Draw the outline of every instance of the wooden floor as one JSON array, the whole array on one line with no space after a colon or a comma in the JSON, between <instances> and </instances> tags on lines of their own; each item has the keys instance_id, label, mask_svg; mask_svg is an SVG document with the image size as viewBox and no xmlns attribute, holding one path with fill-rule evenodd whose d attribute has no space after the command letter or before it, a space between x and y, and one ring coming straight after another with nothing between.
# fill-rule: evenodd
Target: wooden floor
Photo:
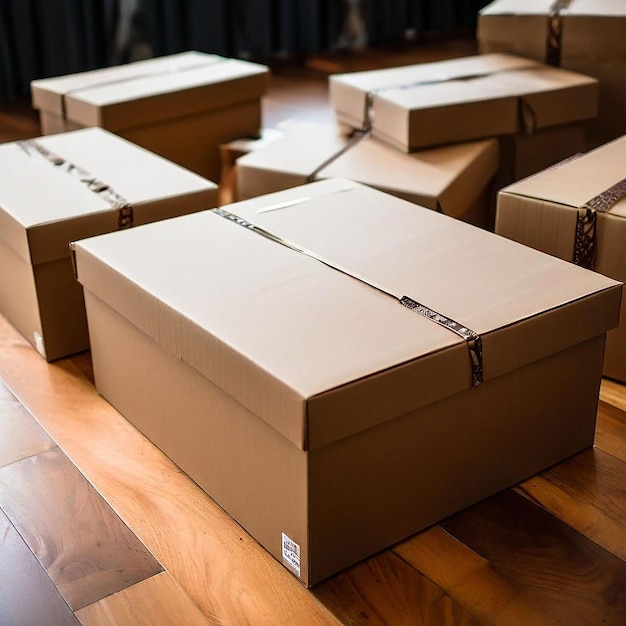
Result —
<instances>
[{"instance_id":1,"label":"wooden floor","mask_svg":"<svg viewBox=\"0 0 626 626\"><path fill-rule=\"evenodd\" d=\"M337 575L311 590L304 589L292 576L94 390L89 353L48 364L0 316L0 472L0 626L61 626L68 624L103 626L157 625L162 626L268 624L466 625L493 624L506 626L626 624L626 386L605 379L602 384L595 447L478 504ZM324 73L456 56L472 51L471 41L416 50L313 59L306 70L285 69L275 76L265 103L265 124L270 127L286 117L330 120ZM37 119L24 102L0 108L0 141L37 136Z\"/></svg>"}]
</instances>

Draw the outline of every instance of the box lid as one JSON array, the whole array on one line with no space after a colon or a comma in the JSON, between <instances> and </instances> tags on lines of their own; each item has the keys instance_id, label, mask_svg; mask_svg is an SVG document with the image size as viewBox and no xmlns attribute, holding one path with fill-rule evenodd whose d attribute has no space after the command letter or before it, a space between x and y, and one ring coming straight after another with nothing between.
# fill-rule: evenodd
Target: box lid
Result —
<instances>
[{"instance_id":1,"label":"box lid","mask_svg":"<svg viewBox=\"0 0 626 626\"><path fill-rule=\"evenodd\" d=\"M264 147L239 158L237 164L240 179L254 170L261 186L272 185L272 174L296 175L302 182L337 177L354 180L433 209L439 209L449 216L459 217L472 201L478 197L499 169L499 148L495 138L405 154L371 137L351 139L341 134L336 126L304 122L292 122L285 130L285 134Z\"/></svg>"},{"instance_id":2,"label":"box lid","mask_svg":"<svg viewBox=\"0 0 626 626\"><path fill-rule=\"evenodd\" d=\"M505 187L499 193L520 195L544 200L575 209L582 207L591 199L601 194L626 178L626 135L594 150ZM626 196L607 209L610 214L617 217L626 217Z\"/></svg>"},{"instance_id":3,"label":"box lid","mask_svg":"<svg viewBox=\"0 0 626 626\"><path fill-rule=\"evenodd\" d=\"M31 81L33 106L61 116L84 126L101 126L109 130L116 131L157 121L225 107L234 103L259 98L266 90L268 71L266 66L246 61L191 51L178 54L65 76Z\"/></svg>"},{"instance_id":4,"label":"box lid","mask_svg":"<svg viewBox=\"0 0 626 626\"><path fill-rule=\"evenodd\" d=\"M415 312L381 290L405 295L481 334L484 348L484 383L471 392L488 394L489 380L616 326L622 284L490 233L353 182L331 179L230 205L228 210L361 276L361 281L221 216L218 209L76 243L75 251L79 282L162 346L164 350L192 367L300 447L312 450L471 387L468 345L459 336Z\"/></svg>"},{"instance_id":5,"label":"box lid","mask_svg":"<svg viewBox=\"0 0 626 626\"><path fill-rule=\"evenodd\" d=\"M528 15L548 15L553 7L557 6L558 2L554 0L495 0L479 11L479 16L502 15L513 15L517 16ZM626 7L623 0L570 0L569 4L564 2L560 10L561 14L569 16L575 15L621 17L626 15Z\"/></svg>"},{"instance_id":6,"label":"box lid","mask_svg":"<svg viewBox=\"0 0 626 626\"><path fill-rule=\"evenodd\" d=\"M331 100L340 120L357 128L372 126L373 134L402 147L416 147L502 134L508 134L593 118L597 115L598 81L593 78L545 65L533 60L506 54L484 54L470 57L381 70L331 75L329 85Z\"/></svg>"},{"instance_id":7,"label":"box lid","mask_svg":"<svg viewBox=\"0 0 626 626\"><path fill-rule=\"evenodd\" d=\"M595 61L610 60L614 61L626 58L624 31L626 24L626 3L621 0L574 0L563 3L559 10L561 34L561 64L566 66L571 62L582 60L587 64ZM549 25L548 16L558 4L555 0L496 0L479 11L478 30L478 40L494 43L499 49L519 52L543 60L546 56ZM515 24L508 25L499 18L516 17Z\"/></svg>"},{"instance_id":8,"label":"box lid","mask_svg":"<svg viewBox=\"0 0 626 626\"><path fill-rule=\"evenodd\" d=\"M215 206L217 185L191 172L100 128L90 128L36 139L34 144L27 142L13 142L0 145L0 237L21 256L33 265L69 256L68 244L72 239L118 230L119 209L112 206L111 196L93 190L88 184L89 175L111 188L132 205L134 225ZM57 166L33 146L38 146L59 158Z\"/></svg>"}]
</instances>

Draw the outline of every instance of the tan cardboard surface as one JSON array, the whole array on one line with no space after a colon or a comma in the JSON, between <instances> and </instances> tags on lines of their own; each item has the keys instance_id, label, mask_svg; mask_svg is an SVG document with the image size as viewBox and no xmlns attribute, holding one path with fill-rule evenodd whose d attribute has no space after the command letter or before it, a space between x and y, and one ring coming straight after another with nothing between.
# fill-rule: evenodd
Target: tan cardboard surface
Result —
<instances>
[{"instance_id":1,"label":"tan cardboard surface","mask_svg":"<svg viewBox=\"0 0 626 626\"><path fill-rule=\"evenodd\" d=\"M624 160L626 153L626 136L625 136L559 167L549 169L538 174L513 184L502 190L503 193L534 197L577 208L626 177L626 171L624 167ZM626 199L622 199L609 210L611 214L626 217Z\"/></svg>"},{"instance_id":2,"label":"tan cardboard surface","mask_svg":"<svg viewBox=\"0 0 626 626\"><path fill-rule=\"evenodd\" d=\"M593 118L597 113L597 81L589 77L542 65L531 60L505 54L486 54L470 57L384 70L331 75L330 80L330 96L339 121L359 128L363 126L366 94L374 89L372 104L373 135L407 151L426 146L524 131L520 123L519 100L523 99L525 106L531 108L535 129Z\"/></svg>"},{"instance_id":3,"label":"tan cardboard surface","mask_svg":"<svg viewBox=\"0 0 626 626\"><path fill-rule=\"evenodd\" d=\"M545 171L501 190L498 197L496 228L497 233L568 261L572 261L578 208L625 178L626 136L559 167ZM611 206L607 213L598 213L594 270L617 280L626 281L626 197ZM626 382L626 326L623 313L620 328L609 332L607 338L604 374ZM626 305L626 297L622 298L622 310Z\"/></svg>"},{"instance_id":4,"label":"tan cardboard surface","mask_svg":"<svg viewBox=\"0 0 626 626\"><path fill-rule=\"evenodd\" d=\"M119 130L137 125L218 108L234 103L259 98L266 88L267 68L261 65L192 51L73 75L33 81L31 87L34 107L60 115L85 126L99 125L111 130Z\"/></svg>"},{"instance_id":5,"label":"tan cardboard surface","mask_svg":"<svg viewBox=\"0 0 626 626\"><path fill-rule=\"evenodd\" d=\"M371 137L351 142L333 126L299 122L292 124L282 137L238 159L237 166L238 195L241 200L306 183L308 177L315 173L315 180L338 177L354 180L431 209L438 209L454 217L461 217L486 188L498 169L498 145L494 139L404 154ZM346 147L345 153L338 155Z\"/></svg>"},{"instance_id":6,"label":"tan cardboard surface","mask_svg":"<svg viewBox=\"0 0 626 626\"><path fill-rule=\"evenodd\" d=\"M456 335L403 307L391 297L310 258L272 242L209 211L163 223L79 242L76 253L79 280L88 290L161 345L162 349L185 362L301 447L315 447L405 413L470 387L468 348ZM229 206L231 210L263 227L327 257L392 292L408 296L484 335L486 381L599 334L617 324L617 303L622 291L616 282L470 226L349 181L334 179ZM161 251L176 250L176 264ZM408 380L421 380L423 385L407 385ZM581 316L587 320L584 327L575 323ZM207 275L206 267L220 267Z\"/></svg>"},{"instance_id":7,"label":"tan cardboard surface","mask_svg":"<svg viewBox=\"0 0 626 626\"><path fill-rule=\"evenodd\" d=\"M134 226L215 206L217 199L217 185L100 128L92 128L36 139L38 144L60 159L58 166L31 146L18 142L0 145L0 274L0 311L49 361L89 347L82 289L74 278L68 244L75 239L118 230L118 209L106 198L90 189L85 181L94 180L111 188L132 205Z\"/></svg>"},{"instance_id":8,"label":"tan cardboard surface","mask_svg":"<svg viewBox=\"0 0 626 626\"><path fill-rule=\"evenodd\" d=\"M102 197L92 191L75 176L54 165L39 155L30 155L17 142L0 145L0 220L14 226L1 229L0 236L33 263L67 256L69 239L117 229L117 211ZM100 128L91 128L36 139L42 146L70 162L86 170L111 187L133 205L135 224L159 218L159 204L179 202L172 214L183 214L191 203L197 205L204 199L207 208L211 208L216 198L216 185ZM25 248L25 233L28 233L29 249Z\"/></svg>"}]
</instances>

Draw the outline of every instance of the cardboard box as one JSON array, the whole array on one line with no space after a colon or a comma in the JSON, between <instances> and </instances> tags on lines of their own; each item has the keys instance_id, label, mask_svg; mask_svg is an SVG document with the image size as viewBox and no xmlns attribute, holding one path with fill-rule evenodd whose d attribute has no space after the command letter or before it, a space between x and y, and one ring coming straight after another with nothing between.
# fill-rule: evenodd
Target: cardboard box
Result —
<instances>
[{"instance_id":1,"label":"cardboard box","mask_svg":"<svg viewBox=\"0 0 626 626\"><path fill-rule=\"evenodd\" d=\"M498 193L496 224L496 232L504 236L568 261L591 266L598 272L621 281L626 281L626 189L624 163L626 159L626 136L593 151L503 189ZM618 328L608 332L604 370L604 375L626 382L626 322L622 322ZM595 239L581 241L592 257L582 255L583 248L576 249L575 242L581 237L576 233L582 218L587 216L587 207L597 205L590 200L603 195L610 196L611 200L601 203L606 210L595 210ZM621 192L613 187L621 181Z\"/></svg>"},{"instance_id":2,"label":"cardboard box","mask_svg":"<svg viewBox=\"0 0 626 626\"><path fill-rule=\"evenodd\" d=\"M349 139L334 126L303 122L294 122L285 128L284 136L261 148L239 158L236 163L238 198L242 200L323 179L340 177L357 181L406 200L482 227L494 224L489 218L490 183L498 171L499 163L498 143L495 139L485 140L408 154L403 153L370 137Z\"/></svg>"},{"instance_id":3,"label":"cardboard box","mask_svg":"<svg viewBox=\"0 0 626 626\"><path fill-rule=\"evenodd\" d=\"M622 114L626 107L626 4L621 0L573 0L559 3L554 0L495 0L479 13L477 34L480 51L484 53L506 52L523 56L595 77L599 80L600 89L598 118L589 122L588 146L598 146L626 133L626 117Z\"/></svg>"},{"instance_id":4,"label":"cardboard box","mask_svg":"<svg viewBox=\"0 0 626 626\"><path fill-rule=\"evenodd\" d=\"M369 555L592 444L606 329L616 325L622 284L446 216L347 180L330 179L160 224L77 242L75 249L78 277L85 289L97 389L297 577L309 586ZM436 322L403 294L458 322L468 341ZM479 377L479 340L468 328L482 336L483 384L472 386ZM162 249L176 251L176 268L163 257Z\"/></svg>"},{"instance_id":5,"label":"cardboard box","mask_svg":"<svg viewBox=\"0 0 626 626\"><path fill-rule=\"evenodd\" d=\"M212 180L220 180L219 145L237 138L258 135L261 127L261 96L265 93L269 69L263 65L196 52L187 52L68 76L31 81L32 105L39 110L43 135L90 126L102 127L191 170Z\"/></svg>"},{"instance_id":6,"label":"cardboard box","mask_svg":"<svg viewBox=\"0 0 626 626\"><path fill-rule=\"evenodd\" d=\"M229 204L237 200L237 182L236 161L241 157L254 151L264 147L276 139L283 136L283 132L281 130L269 128L263 128L258 138L242 138L220 145L220 163L221 169L219 183L220 205Z\"/></svg>"},{"instance_id":7,"label":"cardboard box","mask_svg":"<svg viewBox=\"0 0 626 626\"><path fill-rule=\"evenodd\" d=\"M73 240L214 207L217 199L217 185L99 128L91 128L37 139L33 142L16 142L0 145L0 311L45 359L52 360L87 349L89 345L82 289L75 280L68 245Z\"/></svg>"},{"instance_id":8,"label":"cardboard box","mask_svg":"<svg viewBox=\"0 0 626 626\"><path fill-rule=\"evenodd\" d=\"M330 96L338 121L355 129L371 128L373 136L407 152L430 146L522 132L531 133L544 128L591 119L597 115L598 84L596 79L544 65L535 61L505 54L486 54L482 55L388 69L331 75L329 81Z\"/></svg>"}]
</instances>

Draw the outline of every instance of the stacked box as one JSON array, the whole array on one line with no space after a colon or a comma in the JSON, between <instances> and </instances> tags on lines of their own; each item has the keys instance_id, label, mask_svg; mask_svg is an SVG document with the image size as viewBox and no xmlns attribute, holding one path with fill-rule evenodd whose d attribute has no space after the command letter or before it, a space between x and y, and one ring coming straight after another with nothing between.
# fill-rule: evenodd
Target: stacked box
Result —
<instances>
[{"instance_id":1,"label":"stacked box","mask_svg":"<svg viewBox=\"0 0 626 626\"><path fill-rule=\"evenodd\" d=\"M491 139L405 154L373 138L361 135L349 140L337 127L303 122L294 122L286 126L284 136L239 158L236 167L238 196L241 200L328 178L340 177L357 181L417 204L482 227L492 226L489 211L490 185L499 168L499 153L497 140Z\"/></svg>"},{"instance_id":2,"label":"stacked box","mask_svg":"<svg viewBox=\"0 0 626 626\"><path fill-rule=\"evenodd\" d=\"M173 55L60 77L31 81L32 105L39 110L43 135L90 126L98 126L113 132L180 165L212 180L219 180L219 145L241 137L258 135L261 125L261 98L266 89L269 68L255 63L196 52L187 52Z\"/></svg>"},{"instance_id":3,"label":"stacked box","mask_svg":"<svg viewBox=\"0 0 626 626\"><path fill-rule=\"evenodd\" d=\"M331 75L330 80L330 95L338 122L355 129L370 130L373 136L405 152L411 152L422 148L490 137L507 137L503 154L508 155L508 162L503 163L503 170L509 182L564 158L584 147L584 123L597 115L598 83L596 79L544 65L535 61L505 54L487 54L470 57L389 69Z\"/></svg>"},{"instance_id":4,"label":"stacked box","mask_svg":"<svg viewBox=\"0 0 626 626\"><path fill-rule=\"evenodd\" d=\"M31 140L0 145L0 311L45 359L52 360L89 348L82 289L74 278L68 244L73 240L214 207L217 199L216 185L109 132L98 128L90 128Z\"/></svg>"},{"instance_id":5,"label":"stacked box","mask_svg":"<svg viewBox=\"0 0 626 626\"><path fill-rule=\"evenodd\" d=\"M626 281L626 185L625 177L626 136L593 151L503 189L498 193L496 224L497 233L568 261L574 262L621 281ZM604 372L606 376L626 382L626 322L622 322L618 328L609 332L607 339Z\"/></svg>"},{"instance_id":6,"label":"stacked box","mask_svg":"<svg viewBox=\"0 0 626 626\"><path fill-rule=\"evenodd\" d=\"M283 564L307 586L592 444L606 330L617 325L622 284L467 224L345 179L329 179L197 214L75 243L77 277L84 286L98 391L171 458ZM164 249L176 254L176 265L165 259Z\"/></svg>"},{"instance_id":7,"label":"stacked box","mask_svg":"<svg viewBox=\"0 0 626 626\"><path fill-rule=\"evenodd\" d=\"M588 146L598 146L626 133L626 120L623 112L626 107L626 3L620 0L495 0L479 13L477 36L481 53L507 52L523 56L595 77L599 80L600 90L598 118L589 122Z\"/></svg>"}]
</instances>

